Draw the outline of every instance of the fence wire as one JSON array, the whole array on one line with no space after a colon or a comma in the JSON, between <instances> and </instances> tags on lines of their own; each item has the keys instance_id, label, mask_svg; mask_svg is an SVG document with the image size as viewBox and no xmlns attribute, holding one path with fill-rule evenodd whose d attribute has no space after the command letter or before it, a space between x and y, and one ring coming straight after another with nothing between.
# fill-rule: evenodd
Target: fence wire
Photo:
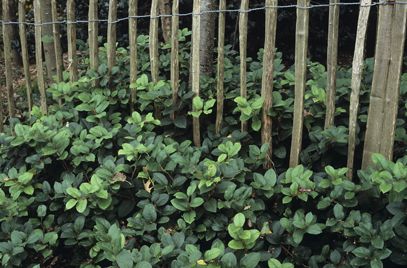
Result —
<instances>
[{"instance_id":1,"label":"fence wire","mask_svg":"<svg viewBox=\"0 0 407 268\"><path fill-rule=\"evenodd\" d=\"M407 1L398 1L380 0L380 1L365 5L360 2L351 2L347 3L343 2L333 3L325 3L311 4L308 6L303 6L296 4L287 5L267 6L267 5L260 7L251 8L246 10L238 9L226 9L208 10L197 13L191 12L176 14L161 14L156 16L146 15L129 16L120 18L110 22L108 19L88 20L79 20L71 21L67 20L53 21L40 23L30 22L8 21L0 20L0 23L4 25L18 25L22 24L28 26L41 26L57 24L85 24L98 22L99 23L106 23L115 24L133 19L155 19L173 17L200 16L202 15L216 13L249 13L259 11L263 11L267 9L289 9L293 8L300 9L311 9L324 8L334 6L349 6L372 7L383 5L407 5Z\"/></svg>"}]
</instances>

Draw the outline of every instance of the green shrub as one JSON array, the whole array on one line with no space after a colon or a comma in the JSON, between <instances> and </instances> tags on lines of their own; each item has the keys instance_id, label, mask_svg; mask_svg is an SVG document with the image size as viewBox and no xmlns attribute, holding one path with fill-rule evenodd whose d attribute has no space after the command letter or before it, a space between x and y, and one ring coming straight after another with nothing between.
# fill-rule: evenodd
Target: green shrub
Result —
<instances>
[{"instance_id":1,"label":"green shrub","mask_svg":"<svg viewBox=\"0 0 407 268\"><path fill-rule=\"evenodd\" d=\"M323 131L325 70L322 65L311 62L305 107L308 113L306 117L305 149L302 155L303 166L287 169L287 153L290 139L293 102L293 71L282 66L280 54L276 60L276 76L273 108L270 112L274 119L274 153L275 169L265 170L261 167L269 147L259 143L257 121L260 99L257 93L261 77L260 52L258 61L250 60L249 91L248 99L238 99L238 70L236 53L227 47L225 121L221 136L214 135L213 118L214 79L203 78L203 96L193 100L188 85L188 31L184 30L180 36L182 40L180 106L173 108L171 100L171 89L165 77L156 84L150 82L147 74L149 69L146 36L139 36L141 74L130 90L137 90L136 110L132 112L129 106L128 67L128 51L120 47L111 87L107 87L106 66L103 62L98 71L84 73L78 82L53 84L48 91L52 100L48 115L42 115L37 106L26 119L14 119L0 136L0 256L2 267L72 266L77 267L286 267L378 267L407 264L407 222L406 218L407 158L400 158L395 164L378 155L374 156L375 167L361 172L354 182L346 179L346 169L332 167L345 164L336 156L346 150L346 107L349 94L349 70L341 69L338 81L337 127ZM202 120L203 142L201 149L192 146L190 130L191 118L186 115L193 109ZM405 107L401 107L397 137L399 157L404 154L405 124ZM363 86L360 122L364 122L367 108L365 100L371 73L369 60ZM168 74L169 48L162 46L162 74ZM247 133L240 133L239 119L252 120L252 129ZM100 87L92 88L92 80L100 79ZM100 59L105 60L105 49L101 48ZM404 74L402 94L406 95ZM169 116L176 111L176 121Z\"/></svg>"}]
</instances>

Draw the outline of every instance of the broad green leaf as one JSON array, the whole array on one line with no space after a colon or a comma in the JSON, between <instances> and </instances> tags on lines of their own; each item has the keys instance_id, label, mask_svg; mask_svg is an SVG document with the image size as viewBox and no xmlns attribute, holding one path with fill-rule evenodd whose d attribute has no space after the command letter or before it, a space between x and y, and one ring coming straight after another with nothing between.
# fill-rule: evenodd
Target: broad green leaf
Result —
<instances>
[{"instance_id":1,"label":"broad green leaf","mask_svg":"<svg viewBox=\"0 0 407 268\"><path fill-rule=\"evenodd\" d=\"M81 197L81 193L78 189L71 187L69 187L66 191L69 195L77 199L79 199Z\"/></svg>"},{"instance_id":2,"label":"broad green leaf","mask_svg":"<svg viewBox=\"0 0 407 268\"><path fill-rule=\"evenodd\" d=\"M235 255L231 252L227 253L221 258L222 267L229 268L233 268L237 267L237 259Z\"/></svg>"},{"instance_id":3,"label":"broad green leaf","mask_svg":"<svg viewBox=\"0 0 407 268\"><path fill-rule=\"evenodd\" d=\"M149 222L155 222L157 218L157 213L155 207L151 204L147 204L143 209L143 210L142 214L144 219L145 219Z\"/></svg>"},{"instance_id":4,"label":"broad green leaf","mask_svg":"<svg viewBox=\"0 0 407 268\"><path fill-rule=\"evenodd\" d=\"M77 204L77 200L75 199L70 199L66 204L65 206L67 210L72 209Z\"/></svg>"},{"instance_id":5,"label":"broad green leaf","mask_svg":"<svg viewBox=\"0 0 407 268\"><path fill-rule=\"evenodd\" d=\"M37 213L38 217L45 217L47 211L47 207L45 205L41 205L37 207Z\"/></svg>"},{"instance_id":6,"label":"broad green leaf","mask_svg":"<svg viewBox=\"0 0 407 268\"><path fill-rule=\"evenodd\" d=\"M145 261L142 261L136 265L135 268L152 268L152 266L149 262Z\"/></svg>"},{"instance_id":7,"label":"broad green leaf","mask_svg":"<svg viewBox=\"0 0 407 268\"><path fill-rule=\"evenodd\" d=\"M193 99L193 105L194 111L200 111L202 110L204 106L204 102L203 101L199 96L195 96Z\"/></svg>"},{"instance_id":8,"label":"broad green leaf","mask_svg":"<svg viewBox=\"0 0 407 268\"><path fill-rule=\"evenodd\" d=\"M363 247L359 247L355 248L352 252L355 256L362 258L368 258L370 256L371 252L367 248Z\"/></svg>"},{"instance_id":9,"label":"broad green leaf","mask_svg":"<svg viewBox=\"0 0 407 268\"><path fill-rule=\"evenodd\" d=\"M205 252L204 257L205 261L209 261L213 260L221 255L222 251L221 249L217 248L213 248Z\"/></svg>"},{"instance_id":10,"label":"broad green leaf","mask_svg":"<svg viewBox=\"0 0 407 268\"><path fill-rule=\"evenodd\" d=\"M240 264L242 268L253 268L257 267L258 263L259 263L261 258L261 254L256 252L254 252L246 255L240 260Z\"/></svg>"},{"instance_id":11,"label":"broad green leaf","mask_svg":"<svg viewBox=\"0 0 407 268\"><path fill-rule=\"evenodd\" d=\"M166 176L161 173L153 173L153 176L152 177L155 182L161 185L168 185L168 181L166 177Z\"/></svg>"},{"instance_id":12,"label":"broad green leaf","mask_svg":"<svg viewBox=\"0 0 407 268\"><path fill-rule=\"evenodd\" d=\"M35 244L37 241L42 240L43 236L43 231L39 229L35 229L35 230L31 232L31 233L28 237L26 243L29 244Z\"/></svg>"},{"instance_id":13,"label":"broad green leaf","mask_svg":"<svg viewBox=\"0 0 407 268\"><path fill-rule=\"evenodd\" d=\"M314 225L309 226L306 231L309 234L317 235L322 233L322 231L321 227L317 224L312 224Z\"/></svg>"},{"instance_id":14,"label":"broad green leaf","mask_svg":"<svg viewBox=\"0 0 407 268\"><path fill-rule=\"evenodd\" d=\"M374 259L370 261L370 267L373 268L383 268L383 262L382 264L381 260L377 259Z\"/></svg>"},{"instance_id":15,"label":"broad green leaf","mask_svg":"<svg viewBox=\"0 0 407 268\"><path fill-rule=\"evenodd\" d=\"M231 240L228 244L228 246L232 249L236 250L243 249L245 248L244 244L240 241L235 240Z\"/></svg>"},{"instance_id":16,"label":"broad green leaf","mask_svg":"<svg viewBox=\"0 0 407 268\"><path fill-rule=\"evenodd\" d=\"M128 250L123 250L115 257L118 266L120 267L118 268L133 268L133 260L131 252Z\"/></svg>"},{"instance_id":17,"label":"broad green leaf","mask_svg":"<svg viewBox=\"0 0 407 268\"><path fill-rule=\"evenodd\" d=\"M79 213L83 213L86 209L87 205L87 199L80 199L77 204L76 207L76 209Z\"/></svg>"},{"instance_id":18,"label":"broad green leaf","mask_svg":"<svg viewBox=\"0 0 407 268\"><path fill-rule=\"evenodd\" d=\"M243 227L243 226L245 222L245 218L244 214L240 213L239 213L235 215L233 221L234 225L238 227Z\"/></svg>"},{"instance_id":19,"label":"broad green leaf","mask_svg":"<svg viewBox=\"0 0 407 268\"><path fill-rule=\"evenodd\" d=\"M185 221L186 223L191 224L195 221L196 216L196 212L194 211L191 211L183 213L182 217Z\"/></svg>"},{"instance_id":20,"label":"broad green leaf","mask_svg":"<svg viewBox=\"0 0 407 268\"><path fill-rule=\"evenodd\" d=\"M339 204L336 204L334 207L334 215L336 219L343 219L345 216L344 209L343 211L343 206Z\"/></svg>"},{"instance_id":21,"label":"broad green leaf","mask_svg":"<svg viewBox=\"0 0 407 268\"><path fill-rule=\"evenodd\" d=\"M251 105L252 108L256 110L258 110L262 108L264 100L262 97L258 97L260 98L256 98L254 102Z\"/></svg>"},{"instance_id":22,"label":"broad green leaf","mask_svg":"<svg viewBox=\"0 0 407 268\"><path fill-rule=\"evenodd\" d=\"M33 173L29 172L24 172L23 174L18 177L18 181L24 185L28 184L32 179L34 175Z\"/></svg>"},{"instance_id":23,"label":"broad green leaf","mask_svg":"<svg viewBox=\"0 0 407 268\"><path fill-rule=\"evenodd\" d=\"M194 208L196 208L200 206L204 203L204 199L199 197L195 198L191 201L190 206Z\"/></svg>"},{"instance_id":24,"label":"broad green leaf","mask_svg":"<svg viewBox=\"0 0 407 268\"><path fill-rule=\"evenodd\" d=\"M281 262L279 260L275 259L270 259L268 262L268 267L271 268L281 268Z\"/></svg>"},{"instance_id":25,"label":"broad green leaf","mask_svg":"<svg viewBox=\"0 0 407 268\"><path fill-rule=\"evenodd\" d=\"M302 240L304 235L303 231L299 230L295 230L293 233L293 240L296 244L300 244Z\"/></svg>"},{"instance_id":26,"label":"broad green leaf","mask_svg":"<svg viewBox=\"0 0 407 268\"><path fill-rule=\"evenodd\" d=\"M176 199L172 199L171 202L172 205L177 209L181 211L187 211L188 209L188 202L185 200Z\"/></svg>"}]
</instances>

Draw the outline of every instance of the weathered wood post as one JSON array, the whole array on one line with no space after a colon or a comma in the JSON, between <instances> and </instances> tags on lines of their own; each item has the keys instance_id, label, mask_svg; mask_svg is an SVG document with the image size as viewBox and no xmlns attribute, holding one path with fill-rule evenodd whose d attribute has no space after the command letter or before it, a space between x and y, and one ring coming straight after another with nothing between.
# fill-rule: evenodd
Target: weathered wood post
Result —
<instances>
[{"instance_id":1,"label":"weathered wood post","mask_svg":"<svg viewBox=\"0 0 407 268\"><path fill-rule=\"evenodd\" d=\"M42 35L41 31L42 27L41 12L41 0L34 0L34 9L35 31L35 47L36 61L37 79L40 96L41 110L43 114L47 114L47 109L48 111L47 104L46 95L45 82L43 66L42 51Z\"/></svg>"},{"instance_id":2,"label":"weathered wood post","mask_svg":"<svg viewBox=\"0 0 407 268\"><path fill-rule=\"evenodd\" d=\"M405 40L406 24L406 8L407 0L399 2L404 4L389 3L380 6L375 61L372 88L371 92L367 126L363 155L362 168L367 168L371 163L371 157L373 153L380 153L385 155L388 159L392 158L394 138L394 133L398 108L399 89L401 72L401 67Z\"/></svg>"},{"instance_id":3,"label":"weathered wood post","mask_svg":"<svg viewBox=\"0 0 407 268\"><path fill-rule=\"evenodd\" d=\"M10 24L11 18L10 9L10 5L9 0L3 0L2 2L3 6L2 10L3 14L3 40L4 50L5 72L6 84L8 104L8 112L10 117L14 117L16 112L15 109L14 91L13 86L12 55L12 46L11 48L12 42L12 25Z\"/></svg>"},{"instance_id":4,"label":"weathered wood post","mask_svg":"<svg viewBox=\"0 0 407 268\"><path fill-rule=\"evenodd\" d=\"M240 94L242 98L247 98L247 41L248 16L249 0L242 0L241 3L239 19L239 42L240 64ZM247 122L242 120L241 125L241 131L247 131Z\"/></svg>"},{"instance_id":5,"label":"weathered wood post","mask_svg":"<svg viewBox=\"0 0 407 268\"><path fill-rule=\"evenodd\" d=\"M172 97L174 111L172 115L172 119L175 120L177 107L178 107L178 101L179 79L179 44L178 40L179 24L179 0L173 0L172 12L171 29L171 71L170 69L171 75Z\"/></svg>"},{"instance_id":6,"label":"weathered wood post","mask_svg":"<svg viewBox=\"0 0 407 268\"><path fill-rule=\"evenodd\" d=\"M400 84L400 80L402 73L403 56L406 36L407 18L407 1L401 2L395 5L393 15L393 22L391 32L391 40L390 55L391 61L389 67L386 89L385 106L383 116L382 138L381 142L380 153L384 155L387 159L392 160L393 158L393 150L395 137L396 123L399 105Z\"/></svg>"},{"instance_id":7,"label":"weathered wood post","mask_svg":"<svg viewBox=\"0 0 407 268\"><path fill-rule=\"evenodd\" d=\"M78 66L77 53L77 48L76 39L77 41L76 32L76 25L75 4L75 0L67 0L67 28L68 50L68 56L70 79L71 82L77 81L78 77L78 69L77 64Z\"/></svg>"},{"instance_id":8,"label":"weathered wood post","mask_svg":"<svg viewBox=\"0 0 407 268\"><path fill-rule=\"evenodd\" d=\"M356 38L354 54L352 67L351 94L350 100L349 119L348 153L347 165L348 169L348 178L352 178L353 174L354 158L356 143L357 115L358 116L360 90L364 63L363 65L364 56L365 44L368 22L370 11L371 0L364 0L361 2L358 21Z\"/></svg>"},{"instance_id":9,"label":"weathered wood post","mask_svg":"<svg viewBox=\"0 0 407 268\"><path fill-rule=\"evenodd\" d=\"M130 0L129 5L129 34L130 56L130 84L136 83L137 79L137 66L138 62L137 49L137 18L134 18L138 15L138 10L137 6L138 4L138 0ZM137 88L131 88L131 110L132 108L134 111L135 105L137 92Z\"/></svg>"},{"instance_id":10,"label":"weathered wood post","mask_svg":"<svg viewBox=\"0 0 407 268\"><path fill-rule=\"evenodd\" d=\"M219 15L218 30L218 45L217 52L218 50L217 66L217 77L216 75L217 83L217 106L216 123L215 128L216 134L220 134L222 126L223 120L224 98L224 68L225 54L224 50L225 42L225 13L220 11ZM219 0L219 10L226 10L226 0Z\"/></svg>"},{"instance_id":11,"label":"weathered wood post","mask_svg":"<svg viewBox=\"0 0 407 268\"><path fill-rule=\"evenodd\" d=\"M306 86L307 60L308 41L309 29L309 10L310 0L298 0L296 29L295 62L295 97L294 106L293 129L290 157L290 168L299 164L299 157L302 146L303 123L304 111L304 94Z\"/></svg>"},{"instance_id":12,"label":"weathered wood post","mask_svg":"<svg viewBox=\"0 0 407 268\"><path fill-rule=\"evenodd\" d=\"M270 168L273 166L272 157L272 119L269 115L269 112L272 107L273 80L276 36L277 18L277 10L278 0L266 0L266 4L265 31L265 39L264 48L263 65L262 86L261 95L264 101L262 112L262 123L261 136L263 144L268 144L269 148L266 160L264 164L265 168Z\"/></svg>"},{"instance_id":13,"label":"weathered wood post","mask_svg":"<svg viewBox=\"0 0 407 268\"><path fill-rule=\"evenodd\" d=\"M339 6L340 0L330 0L329 15L328 36L327 59L327 85L326 108L325 129L329 128L334 126L334 121L336 105L335 106L336 88L337 60L338 50L338 43L339 21Z\"/></svg>"},{"instance_id":14,"label":"weathered wood post","mask_svg":"<svg viewBox=\"0 0 407 268\"><path fill-rule=\"evenodd\" d=\"M89 53L89 57L90 69L96 72L98 72L99 65L98 50L99 52L98 35L98 0L89 0L89 5L88 16L89 20L88 29L88 37ZM98 81L96 80L92 82L94 87L98 85Z\"/></svg>"},{"instance_id":15,"label":"weathered wood post","mask_svg":"<svg viewBox=\"0 0 407 268\"><path fill-rule=\"evenodd\" d=\"M29 113L31 112L33 104L32 97L32 84L30 72L29 67L30 67L29 60L28 45L27 41L26 24L25 26L26 21L25 16L26 18L25 5L25 0L19 0L18 7L19 27L19 31L21 50L23 66L23 70L25 79L26 92L27 98L27 104Z\"/></svg>"},{"instance_id":16,"label":"weathered wood post","mask_svg":"<svg viewBox=\"0 0 407 268\"><path fill-rule=\"evenodd\" d=\"M200 60L199 56L200 48L199 49L200 41L200 0L194 0L193 5L193 10L194 16L193 14L192 33L192 90L195 96L199 96L200 92ZM200 126L200 122L199 118L193 117L193 139L195 146L200 147L201 145Z\"/></svg>"},{"instance_id":17,"label":"weathered wood post","mask_svg":"<svg viewBox=\"0 0 407 268\"><path fill-rule=\"evenodd\" d=\"M62 54L62 50L60 36L61 36L60 32L60 28L58 20L57 4L57 0L52 0L51 3L51 9L53 24L52 23L54 46L55 55L56 69L56 78L57 82L62 82L63 80L63 72L64 68Z\"/></svg>"},{"instance_id":18,"label":"weathered wood post","mask_svg":"<svg viewBox=\"0 0 407 268\"><path fill-rule=\"evenodd\" d=\"M159 43L158 36L158 27L159 23L158 12L159 12L158 7L158 0L152 0L150 24L149 36L150 40L150 45L149 49L150 51L151 71L152 81L153 83L157 83L159 79L159 58L158 47Z\"/></svg>"},{"instance_id":19,"label":"weathered wood post","mask_svg":"<svg viewBox=\"0 0 407 268\"><path fill-rule=\"evenodd\" d=\"M109 87L112 77L112 70L115 64L116 60L116 43L117 37L116 33L117 29L117 0L109 0L108 25L107 38L108 48L107 55L108 67Z\"/></svg>"}]
</instances>

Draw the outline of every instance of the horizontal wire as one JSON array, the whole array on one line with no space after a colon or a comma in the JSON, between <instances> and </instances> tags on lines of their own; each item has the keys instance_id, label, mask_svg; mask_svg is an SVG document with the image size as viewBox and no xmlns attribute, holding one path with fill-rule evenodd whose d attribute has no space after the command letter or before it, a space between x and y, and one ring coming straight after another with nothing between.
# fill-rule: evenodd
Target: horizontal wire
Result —
<instances>
[{"instance_id":1,"label":"horizontal wire","mask_svg":"<svg viewBox=\"0 0 407 268\"><path fill-rule=\"evenodd\" d=\"M201 16L202 15L214 13L248 13L256 11L262 11L268 9L287 9L291 8L302 9L308 9L321 8L335 6L351 6L372 7L382 5L407 5L407 1L399 1L389 2L385 0L380 1L365 5L362 5L361 2L354 2L346 3L342 2L322 4L312 4L307 6L303 6L296 4L289 5L269 6L264 6L255 8L251 8L246 10L238 9L208 10L197 13L192 12L177 14L161 14L156 16L146 15L129 16L125 17L109 22L109 19L85 20L78 20L72 21L66 20L46 22L40 23L30 22L8 21L0 20L0 23L4 25L18 25L23 24L29 26L42 26L56 24L81 24L94 23L98 22L103 23L115 24L132 19L155 19L171 17Z\"/></svg>"}]
</instances>

